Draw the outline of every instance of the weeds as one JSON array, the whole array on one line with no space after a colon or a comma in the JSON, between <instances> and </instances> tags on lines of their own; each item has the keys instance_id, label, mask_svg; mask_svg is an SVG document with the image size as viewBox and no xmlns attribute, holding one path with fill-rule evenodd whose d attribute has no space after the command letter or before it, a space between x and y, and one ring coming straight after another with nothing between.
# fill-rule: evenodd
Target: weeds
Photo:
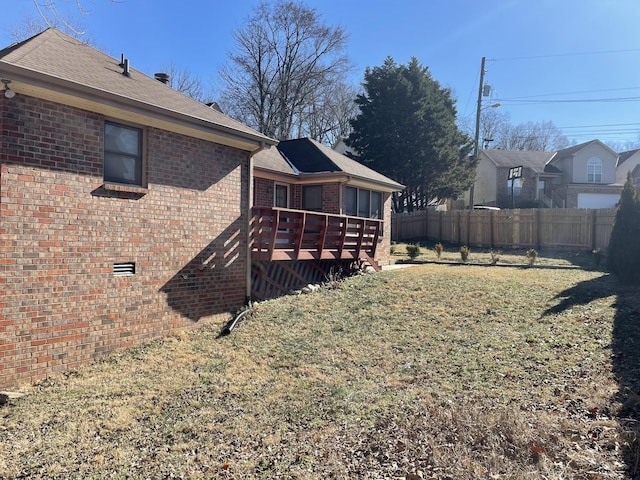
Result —
<instances>
[{"instance_id":1,"label":"weeds","mask_svg":"<svg viewBox=\"0 0 640 480\"><path fill-rule=\"evenodd\" d=\"M444 249L443 245L439 242L436 245L435 243L434 249L437 259L440 260L441 258L442 253Z\"/></svg>"},{"instance_id":2,"label":"weeds","mask_svg":"<svg viewBox=\"0 0 640 480\"><path fill-rule=\"evenodd\" d=\"M467 263L469 258L470 250L466 245L462 246L461 245L460 252L461 259L463 263Z\"/></svg>"},{"instance_id":3,"label":"weeds","mask_svg":"<svg viewBox=\"0 0 640 480\"><path fill-rule=\"evenodd\" d=\"M613 280L597 271L496 269L429 264L380 274L351 277L315 295L291 296L257 304L251 318L228 336L216 341L219 325L207 326L117 354L66 377L56 376L0 409L0 478L192 478L302 478L313 480L328 478L452 478L466 480L481 478L595 478L610 479L633 478L632 464L626 477L623 452L631 442L614 417L618 411L630 416L639 403L634 398L615 400L619 387L613 369L612 331L616 314ZM586 296L574 293L581 284Z\"/></svg>"},{"instance_id":4,"label":"weeds","mask_svg":"<svg viewBox=\"0 0 640 480\"><path fill-rule=\"evenodd\" d=\"M537 250L536 250L532 248L528 250L527 251L525 255L527 260L528 267L529 266L533 266L536 261L538 254Z\"/></svg>"}]
</instances>

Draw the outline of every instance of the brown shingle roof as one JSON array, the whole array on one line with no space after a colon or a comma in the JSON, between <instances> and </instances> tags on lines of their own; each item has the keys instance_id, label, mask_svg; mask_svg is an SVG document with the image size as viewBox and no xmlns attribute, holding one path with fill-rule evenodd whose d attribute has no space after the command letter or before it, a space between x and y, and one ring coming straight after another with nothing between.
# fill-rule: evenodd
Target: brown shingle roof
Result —
<instances>
[{"instance_id":1,"label":"brown shingle roof","mask_svg":"<svg viewBox=\"0 0 640 480\"><path fill-rule=\"evenodd\" d=\"M514 167L521 166L528 168L537 173L543 173L545 170L545 166L554 156L556 152L522 151L518 151L494 149L481 150L481 152L498 167Z\"/></svg>"},{"instance_id":2,"label":"brown shingle roof","mask_svg":"<svg viewBox=\"0 0 640 480\"><path fill-rule=\"evenodd\" d=\"M297 174L291 166L280 153L276 146L271 146L260 151L253 155L253 163L254 167L279 173L293 175Z\"/></svg>"},{"instance_id":3,"label":"brown shingle roof","mask_svg":"<svg viewBox=\"0 0 640 480\"><path fill-rule=\"evenodd\" d=\"M120 59L115 59L88 45L53 28L49 28L41 33L0 51L0 70L6 65L18 67L23 74L65 82L69 85L81 86L94 91L96 95L107 93L121 98L123 102L132 102L154 107L191 118L227 132L267 143L275 143L275 141L212 108L194 100L133 68L128 76L123 75L123 69L120 65ZM130 61L135 66L135 58Z\"/></svg>"}]
</instances>

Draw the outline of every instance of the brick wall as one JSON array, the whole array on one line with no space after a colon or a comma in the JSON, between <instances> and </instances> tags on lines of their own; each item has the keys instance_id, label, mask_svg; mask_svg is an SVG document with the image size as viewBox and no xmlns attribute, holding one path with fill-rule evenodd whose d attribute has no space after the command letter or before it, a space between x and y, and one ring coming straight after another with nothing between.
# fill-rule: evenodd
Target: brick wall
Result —
<instances>
[{"instance_id":1,"label":"brick wall","mask_svg":"<svg viewBox=\"0 0 640 480\"><path fill-rule=\"evenodd\" d=\"M51 373L76 367L112 350L160 336L176 328L194 326L205 320L223 323L246 300L247 154L239 150L151 128L144 129L147 164L148 192L118 192L105 189L102 181L103 117L97 114L18 94L14 99L0 99L0 389L40 379ZM113 262L135 262L136 275L113 276Z\"/></svg>"},{"instance_id":2,"label":"brick wall","mask_svg":"<svg viewBox=\"0 0 640 480\"><path fill-rule=\"evenodd\" d=\"M273 180L256 177L254 177L254 190L253 194L254 198L253 203L254 206L273 206L274 200L274 195L273 190L274 186L274 182Z\"/></svg>"},{"instance_id":3,"label":"brick wall","mask_svg":"<svg viewBox=\"0 0 640 480\"><path fill-rule=\"evenodd\" d=\"M390 193L383 193L383 220L384 220L382 236L377 247L376 254L376 261L381 265L389 265L391 262L391 254L390 250L391 244L391 233L392 223L391 219L392 203L392 197Z\"/></svg>"},{"instance_id":4,"label":"brick wall","mask_svg":"<svg viewBox=\"0 0 640 480\"><path fill-rule=\"evenodd\" d=\"M341 183L328 183L323 185L322 192L322 204L323 212L334 214L341 214L341 207L340 202L341 196L340 192L341 188Z\"/></svg>"}]
</instances>

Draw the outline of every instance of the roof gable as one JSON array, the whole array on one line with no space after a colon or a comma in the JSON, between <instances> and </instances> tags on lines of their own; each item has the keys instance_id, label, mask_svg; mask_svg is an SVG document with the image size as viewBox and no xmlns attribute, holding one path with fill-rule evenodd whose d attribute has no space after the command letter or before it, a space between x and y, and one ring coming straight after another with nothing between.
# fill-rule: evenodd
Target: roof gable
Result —
<instances>
[{"instance_id":1,"label":"roof gable","mask_svg":"<svg viewBox=\"0 0 640 480\"><path fill-rule=\"evenodd\" d=\"M556 162L574 155L580 151L592 145L600 146L607 151L613 156L617 157L617 154L609 147L603 143L599 140L595 139L584 143L575 145L558 151L555 156L552 160L552 162Z\"/></svg>"}]
</instances>

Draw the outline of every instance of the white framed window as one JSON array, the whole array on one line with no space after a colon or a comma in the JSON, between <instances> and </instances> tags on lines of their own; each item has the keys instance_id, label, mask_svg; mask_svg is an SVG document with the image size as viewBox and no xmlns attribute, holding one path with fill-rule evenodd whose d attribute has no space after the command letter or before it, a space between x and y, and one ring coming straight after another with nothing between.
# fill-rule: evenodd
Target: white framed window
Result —
<instances>
[{"instance_id":1,"label":"white framed window","mask_svg":"<svg viewBox=\"0 0 640 480\"><path fill-rule=\"evenodd\" d=\"M113 183L143 186L143 166L142 129L106 121L104 131L104 181Z\"/></svg>"},{"instance_id":2,"label":"white framed window","mask_svg":"<svg viewBox=\"0 0 640 480\"><path fill-rule=\"evenodd\" d=\"M344 197L344 210L346 215L377 219L382 218L382 193L365 189L361 189L353 187L346 187Z\"/></svg>"},{"instance_id":3,"label":"white framed window","mask_svg":"<svg viewBox=\"0 0 640 480\"><path fill-rule=\"evenodd\" d=\"M602 162L598 157L593 157L588 160L587 165L587 183L602 183Z\"/></svg>"},{"instance_id":4,"label":"white framed window","mask_svg":"<svg viewBox=\"0 0 640 480\"><path fill-rule=\"evenodd\" d=\"M273 203L274 207L279 208L289 208L289 187L287 184L283 184L275 183L274 188L274 196Z\"/></svg>"}]
</instances>

